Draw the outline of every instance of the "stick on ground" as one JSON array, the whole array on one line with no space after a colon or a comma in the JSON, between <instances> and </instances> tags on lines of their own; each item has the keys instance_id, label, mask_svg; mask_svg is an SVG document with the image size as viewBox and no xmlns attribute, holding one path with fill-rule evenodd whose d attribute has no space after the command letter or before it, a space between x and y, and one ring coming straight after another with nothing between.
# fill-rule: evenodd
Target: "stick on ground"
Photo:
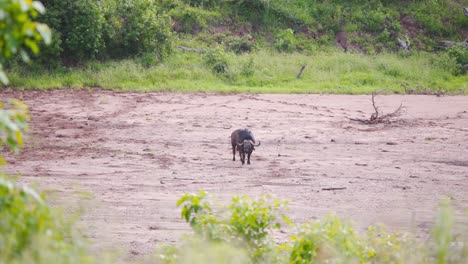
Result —
<instances>
[{"instance_id":1,"label":"stick on ground","mask_svg":"<svg viewBox=\"0 0 468 264\"><path fill-rule=\"evenodd\" d=\"M301 77L304 70L306 66L307 65L303 65L300 70L300 71L297 76L296 78L299 79Z\"/></svg>"}]
</instances>

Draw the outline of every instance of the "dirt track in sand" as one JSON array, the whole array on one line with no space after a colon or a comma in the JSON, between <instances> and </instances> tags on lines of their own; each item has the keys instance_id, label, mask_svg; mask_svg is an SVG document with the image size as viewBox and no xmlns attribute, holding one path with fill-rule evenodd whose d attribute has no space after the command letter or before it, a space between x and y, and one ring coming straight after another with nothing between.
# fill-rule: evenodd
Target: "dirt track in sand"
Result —
<instances>
[{"instance_id":1,"label":"dirt track in sand","mask_svg":"<svg viewBox=\"0 0 468 264\"><path fill-rule=\"evenodd\" d=\"M294 221L301 222L320 217L332 211L345 218L350 218L361 228L370 224L383 223L393 230L411 231L423 237L429 231L440 196L447 195L452 198L460 222L462 212L468 209L468 96L379 96L376 101L386 113L402 104L407 108L396 124L368 126L352 122L347 118L368 118L373 110L368 96L324 95L222 95L211 94L121 93L97 90L56 90L47 92L0 92L0 98L18 97L30 106L32 118L28 147L17 157L8 156L10 164L5 171L22 175L19 181L35 185L49 194L49 202L71 208L83 205L87 208L81 219L87 234L94 242L97 249L115 247L136 255L151 252L158 242L175 242L181 234L190 229L181 221L175 203L182 193L204 189L225 201L233 194L258 195L271 192L278 198L292 200L290 214ZM230 131L240 127L249 127L263 144L252 154L252 165L242 166L239 161L233 162L229 140ZM326 188L346 188L327 192Z\"/></svg>"}]
</instances>

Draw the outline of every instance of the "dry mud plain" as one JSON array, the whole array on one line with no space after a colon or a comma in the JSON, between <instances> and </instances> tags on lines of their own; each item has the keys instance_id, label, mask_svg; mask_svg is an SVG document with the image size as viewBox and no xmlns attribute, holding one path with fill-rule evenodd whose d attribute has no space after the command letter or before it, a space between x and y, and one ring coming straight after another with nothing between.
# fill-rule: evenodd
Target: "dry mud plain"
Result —
<instances>
[{"instance_id":1,"label":"dry mud plain","mask_svg":"<svg viewBox=\"0 0 468 264\"><path fill-rule=\"evenodd\" d=\"M383 125L366 125L353 122L347 118L368 118L373 111L369 96L327 95L293 95L138 93L118 93L109 91L81 90L26 91L22 92L2 91L0 98L14 97L22 99L30 108L32 118L27 146L19 156L8 155L9 164L4 170L11 174L19 174L19 181L32 185L47 193L48 201L69 211L84 207L80 222L95 249L118 248L132 255L148 254L161 242L175 243L190 228L182 220L175 201L185 192L207 191L227 202L232 194L247 194L253 196L270 193L279 198L291 201L289 214L295 222L303 222L335 212L341 217L353 220L361 230L370 224L383 223L391 230L411 231L423 239L430 230L440 198L445 195L451 197L456 210L457 221L464 221L462 215L468 208L468 96L381 95L376 98L383 112L390 112L402 103L406 110L395 123ZM252 165L241 165L240 161L233 162L229 140L230 132L239 127L249 127L261 143L252 156Z\"/></svg>"}]
</instances>

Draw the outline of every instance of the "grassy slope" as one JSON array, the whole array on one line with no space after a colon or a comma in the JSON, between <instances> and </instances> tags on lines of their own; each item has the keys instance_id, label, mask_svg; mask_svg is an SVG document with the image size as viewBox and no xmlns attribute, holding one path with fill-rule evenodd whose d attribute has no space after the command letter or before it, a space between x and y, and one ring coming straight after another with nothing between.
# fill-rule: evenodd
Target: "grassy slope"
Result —
<instances>
[{"instance_id":1,"label":"grassy slope","mask_svg":"<svg viewBox=\"0 0 468 264\"><path fill-rule=\"evenodd\" d=\"M460 28L468 21L461 12L462 1L456 0L410 2L404 1L370 1L366 4L337 0L332 2L296 0L287 1L271 0L270 4L258 9L260 31L251 33L260 49L250 54L238 55L226 52L228 70L226 74L216 76L204 62L204 54L177 51L162 64L145 69L136 59L102 62L89 62L79 68L60 68L49 71L27 69L18 65L8 72L13 87L24 88L100 87L108 89L148 91L284 93L345 93L349 94L366 93L382 89L395 92L413 91L417 93L437 92L441 90L453 93L468 93L468 75L452 75L450 62L440 54L420 53L415 52L410 56L401 56L385 52L398 50L395 38L384 34L392 23L397 25L397 34L407 34L398 29L400 16L410 14L418 24L412 26L420 34L411 41L427 48L437 39L456 39ZM219 23L218 17L236 17L228 27L228 31L222 33L226 38L235 37L236 25L251 29L254 22L250 21L254 9L235 5L222 6L217 8L189 7L186 1L176 1L168 7L161 1L161 9L169 12L177 22L188 18L204 30L199 34L181 34L178 43L193 47L214 48L217 44L214 38L203 41L198 40L211 35L209 31ZM303 53L288 54L271 51L277 33L294 24L297 30L306 28L320 38L308 38L303 35L295 35L293 41L304 46ZM377 55L365 55L361 53L346 53L334 49L334 33L340 26L349 32L353 51L358 43L364 53L373 54L380 49L384 52ZM301 79L294 78L303 64L308 65ZM253 60L253 67L247 67L249 60ZM211 11L207 16L206 9Z\"/></svg>"},{"instance_id":2,"label":"grassy slope","mask_svg":"<svg viewBox=\"0 0 468 264\"><path fill-rule=\"evenodd\" d=\"M321 52L311 55L305 55L296 53L290 54L262 51L250 54L236 55L228 53L228 73L224 75L213 74L204 63L203 54L177 51L169 60L162 64L147 69L134 60L113 61L104 63L96 62L81 68L63 69L49 72L45 71L32 73L22 69L10 71L9 76L15 87L43 89L69 87L100 87L108 89L146 91L209 92L293 93L335 93L356 94L369 93L376 90L384 89L390 92L405 92L404 86L419 93L442 90L452 93L468 93L468 75L454 76L435 63L437 55L426 53L415 54L408 57L402 57L396 54L367 55L359 54L347 54L340 51ZM252 76L242 74L251 58L253 62ZM303 64L307 65L301 80L295 78Z\"/></svg>"}]
</instances>

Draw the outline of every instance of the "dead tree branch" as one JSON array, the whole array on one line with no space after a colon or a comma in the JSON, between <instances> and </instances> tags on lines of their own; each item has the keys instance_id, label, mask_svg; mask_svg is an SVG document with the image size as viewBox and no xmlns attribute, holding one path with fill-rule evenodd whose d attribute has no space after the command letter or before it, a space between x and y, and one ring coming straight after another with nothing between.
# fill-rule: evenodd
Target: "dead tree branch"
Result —
<instances>
[{"instance_id":1,"label":"dead tree branch","mask_svg":"<svg viewBox=\"0 0 468 264\"><path fill-rule=\"evenodd\" d=\"M329 188L323 188L320 190L327 191L331 191L340 190L344 190L348 188L344 187L331 187Z\"/></svg>"},{"instance_id":2,"label":"dead tree branch","mask_svg":"<svg viewBox=\"0 0 468 264\"><path fill-rule=\"evenodd\" d=\"M400 49L408 51L409 49L410 51L410 42L408 37L407 36L403 36L406 38L404 40L400 38L397 38L397 41L400 46Z\"/></svg>"},{"instance_id":3,"label":"dead tree branch","mask_svg":"<svg viewBox=\"0 0 468 264\"><path fill-rule=\"evenodd\" d=\"M194 48L182 46L177 46L177 49L184 51L188 51L193 52L203 53L207 51L207 49L201 48Z\"/></svg>"},{"instance_id":4,"label":"dead tree branch","mask_svg":"<svg viewBox=\"0 0 468 264\"><path fill-rule=\"evenodd\" d=\"M299 79L301 77L306 66L307 65L303 65L300 70L296 78L297 79Z\"/></svg>"},{"instance_id":5,"label":"dead tree branch","mask_svg":"<svg viewBox=\"0 0 468 264\"><path fill-rule=\"evenodd\" d=\"M371 125L372 124L386 123L390 123L394 120L393 119L401 115L403 108L404 108L402 104L395 110L392 112L388 114L384 114L383 112L379 110L379 108L376 103L375 99L376 97L380 92L373 92L372 95L371 99L372 105L374 109L374 113L372 113L369 119L351 118L349 118L350 120L359 122L365 124Z\"/></svg>"}]
</instances>

